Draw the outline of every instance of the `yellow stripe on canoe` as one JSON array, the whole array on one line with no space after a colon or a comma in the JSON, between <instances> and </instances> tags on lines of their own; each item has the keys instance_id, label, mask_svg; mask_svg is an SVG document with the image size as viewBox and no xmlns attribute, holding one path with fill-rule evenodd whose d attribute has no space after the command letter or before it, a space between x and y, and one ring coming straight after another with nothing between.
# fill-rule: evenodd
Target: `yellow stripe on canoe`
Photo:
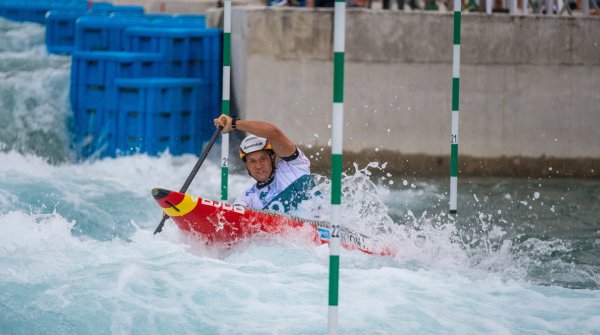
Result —
<instances>
[{"instance_id":1,"label":"yellow stripe on canoe","mask_svg":"<svg viewBox=\"0 0 600 335\"><path fill-rule=\"evenodd\" d=\"M170 217L181 216L185 215L192 211L196 206L198 202L198 198L186 194L183 199L179 204L174 204L173 203L174 207L164 208L164 212Z\"/></svg>"}]
</instances>

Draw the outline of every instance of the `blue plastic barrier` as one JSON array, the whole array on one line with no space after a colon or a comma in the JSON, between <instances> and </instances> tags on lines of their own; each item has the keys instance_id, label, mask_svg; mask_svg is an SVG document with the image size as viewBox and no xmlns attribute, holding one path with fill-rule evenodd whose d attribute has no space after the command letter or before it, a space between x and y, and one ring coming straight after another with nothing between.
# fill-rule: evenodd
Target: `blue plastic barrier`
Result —
<instances>
[{"instance_id":1,"label":"blue plastic barrier","mask_svg":"<svg viewBox=\"0 0 600 335\"><path fill-rule=\"evenodd\" d=\"M205 27L205 15L179 15L175 16L164 14L144 14L142 6L117 6L107 3L95 3L90 11L78 9L51 10L46 17L46 36L47 48L50 53L69 54L75 50L92 51L123 51L123 33L126 28L136 26L152 26L171 27L182 26Z\"/></svg>"},{"instance_id":2,"label":"blue plastic barrier","mask_svg":"<svg viewBox=\"0 0 600 335\"><path fill-rule=\"evenodd\" d=\"M75 110L84 109L110 109L115 102L111 90L114 85L114 80L118 78L148 78L159 77L163 75L160 67L161 55L157 53L104 52L83 52L77 51L72 55L71 76L71 105Z\"/></svg>"},{"instance_id":3,"label":"blue plastic barrier","mask_svg":"<svg viewBox=\"0 0 600 335\"><path fill-rule=\"evenodd\" d=\"M200 79L164 78L158 78L150 80L130 79L119 79L115 81L116 89L117 110L112 116L117 126L114 130L117 150L122 154L129 154L141 152L155 155L169 149L172 154L197 153L203 141L207 140L208 134L199 132L198 120L202 118L199 105L201 90L203 83Z\"/></svg>"},{"instance_id":4,"label":"blue plastic barrier","mask_svg":"<svg viewBox=\"0 0 600 335\"><path fill-rule=\"evenodd\" d=\"M34 22L44 24L45 22L45 17L47 12L53 9L76 9L85 10L87 9L87 5L85 1L27 1L7 0L2 3L2 16L13 21L24 22Z\"/></svg>"},{"instance_id":5,"label":"blue plastic barrier","mask_svg":"<svg viewBox=\"0 0 600 335\"><path fill-rule=\"evenodd\" d=\"M150 27L155 26L159 29L165 29L173 27L204 27L205 23L205 17L199 15L182 17L178 16L133 15L113 15L109 16L85 16L77 20L76 27L75 49L85 51L124 51L124 33L127 28L136 27Z\"/></svg>"},{"instance_id":6,"label":"blue plastic barrier","mask_svg":"<svg viewBox=\"0 0 600 335\"><path fill-rule=\"evenodd\" d=\"M125 30L125 47L127 51L138 52L159 52L165 56L162 65L162 72L175 77L200 78L207 83L206 94L203 98L203 109L207 110L212 115L216 115L220 111L221 97L221 30L216 29L178 28L135 27Z\"/></svg>"},{"instance_id":7,"label":"blue plastic barrier","mask_svg":"<svg viewBox=\"0 0 600 335\"><path fill-rule=\"evenodd\" d=\"M75 52L72 58L70 96L72 109L74 113L74 132L78 142L83 143L81 151L82 156L87 157L99 153L103 156L115 155L116 145L110 140L111 130L114 126L109 115L111 110L116 108L115 87L114 82L116 78L129 78L152 77L160 76L158 62L161 58L161 54L145 53L101 52Z\"/></svg>"},{"instance_id":8,"label":"blue plastic barrier","mask_svg":"<svg viewBox=\"0 0 600 335\"><path fill-rule=\"evenodd\" d=\"M218 84L220 80L221 31L217 29L175 28L143 27L126 28L124 39L125 50L133 52L161 52L165 58L165 65L172 76L181 77L191 77L204 79L210 84Z\"/></svg>"},{"instance_id":9,"label":"blue plastic barrier","mask_svg":"<svg viewBox=\"0 0 600 335\"><path fill-rule=\"evenodd\" d=\"M48 12L46 16L46 33L45 37L47 49L49 53L60 54L71 54L75 48L75 23L78 18L85 15L93 15L85 10L79 9L55 9Z\"/></svg>"},{"instance_id":10,"label":"blue plastic barrier","mask_svg":"<svg viewBox=\"0 0 600 335\"><path fill-rule=\"evenodd\" d=\"M211 85L219 85L221 78L221 58L222 50L221 31L218 29L207 29L203 30L191 30L187 33L190 39L190 68L189 77L199 77L203 78Z\"/></svg>"},{"instance_id":11,"label":"blue plastic barrier","mask_svg":"<svg viewBox=\"0 0 600 335\"><path fill-rule=\"evenodd\" d=\"M138 26L126 29L125 34L125 47L127 51L146 52L162 52L168 59L179 60L199 60L218 59L220 54L219 50L208 50L209 48L220 46L220 41L221 31L218 29L211 29L187 27L176 27L170 28L146 26ZM193 48L198 48L201 50L193 50Z\"/></svg>"},{"instance_id":12,"label":"blue plastic barrier","mask_svg":"<svg viewBox=\"0 0 600 335\"><path fill-rule=\"evenodd\" d=\"M77 20L76 25L75 49L83 51L124 51L123 33L126 28L144 25L152 25L151 20L145 16L125 16L109 17L105 16L95 17L82 17Z\"/></svg>"},{"instance_id":13,"label":"blue plastic barrier","mask_svg":"<svg viewBox=\"0 0 600 335\"><path fill-rule=\"evenodd\" d=\"M114 5L110 3L100 2L96 2L92 4L91 9L92 12L101 13L107 15L107 16L113 14L117 13L138 14L144 14L144 6L126 5Z\"/></svg>"},{"instance_id":14,"label":"blue plastic barrier","mask_svg":"<svg viewBox=\"0 0 600 335\"><path fill-rule=\"evenodd\" d=\"M142 12L141 13L136 11L117 11L112 13L111 12L108 16L115 17L119 17L138 16L147 16L149 15Z\"/></svg>"},{"instance_id":15,"label":"blue plastic barrier","mask_svg":"<svg viewBox=\"0 0 600 335\"><path fill-rule=\"evenodd\" d=\"M116 12L106 15L114 7L109 4L98 4L92 12L72 11L53 11L47 15L48 50L53 43L57 52L72 52L71 81L71 102L74 113L74 131L83 157L97 156L102 157L136 153L140 152L155 155L168 149L173 154L198 153L202 142L207 140L212 130L212 119L220 113L221 30L215 29L204 29L205 17L201 15L170 16L166 15L142 15L138 12ZM75 50L69 49L68 45L73 39L73 26L75 33Z\"/></svg>"},{"instance_id":16,"label":"blue plastic barrier","mask_svg":"<svg viewBox=\"0 0 600 335\"><path fill-rule=\"evenodd\" d=\"M94 2L90 4L92 5L91 6L90 10L99 13L103 13L107 15L111 12L109 11L114 7L112 3L106 2Z\"/></svg>"}]
</instances>

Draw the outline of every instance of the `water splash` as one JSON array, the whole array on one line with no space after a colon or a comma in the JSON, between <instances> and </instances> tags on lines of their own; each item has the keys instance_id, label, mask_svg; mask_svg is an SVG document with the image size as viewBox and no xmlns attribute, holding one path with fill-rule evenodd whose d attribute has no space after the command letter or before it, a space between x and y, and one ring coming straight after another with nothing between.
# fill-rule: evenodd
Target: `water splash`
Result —
<instances>
[{"instance_id":1,"label":"water splash","mask_svg":"<svg viewBox=\"0 0 600 335\"><path fill-rule=\"evenodd\" d=\"M73 164L69 157L64 119L68 117L66 102L68 63L64 57L44 57L42 26L10 23L0 19L0 126L0 230L0 324L7 333L64 334L156 333L231 334L316 334L326 329L328 247L308 244L296 236L259 236L230 249L213 250L168 222L160 235L151 235L162 215L149 193L153 187L179 188L198 157L139 156ZM386 168L385 164L372 163L344 175L344 224L368 233L397 248L399 257L377 257L343 250L340 275L340 324L345 334L385 333L430 334L460 333L596 334L599 328L600 236L597 217L600 194L598 181L462 180L459 186L459 215L447 215L447 180L401 180L387 173L375 181L369 170ZM217 154L205 164L188 192L218 200L220 167ZM328 216L330 181L317 175L321 195L308 205ZM230 175L230 194L240 194L252 181L246 175Z\"/></svg>"},{"instance_id":2,"label":"water splash","mask_svg":"<svg viewBox=\"0 0 600 335\"><path fill-rule=\"evenodd\" d=\"M343 224L378 240L380 244L388 246L397 251L397 258L415 262L421 266L454 269L468 269L474 274L484 275L496 273L506 280L529 281L546 285L558 285L576 288L591 288L600 287L598 272L600 268L595 260L575 261L582 258L580 248L593 249L593 240L574 246L572 241L567 240L547 231L556 224L548 223L561 218L552 210L564 200L564 195L552 191L540 192L541 184L515 189L513 185L505 180L489 180L484 188L492 191L484 191L477 186L461 196L464 205L459 215L449 215L446 211L447 193L442 193L439 180L409 182L405 180L396 184L401 186L395 188L373 182L370 169L386 170L374 161L361 169L356 164L353 173L344 174L342 182L343 196ZM318 176L318 191L323 194L329 194L330 182L326 177ZM319 199L318 206L326 219L330 208L325 199ZM307 215L315 212L314 202L302 210ZM531 193L531 187L537 190ZM523 217L529 218L523 223Z\"/></svg>"},{"instance_id":3,"label":"water splash","mask_svg":"<svg viewBox=\"0 0 600 335\"><path fill-rule=\"evenodd\" d=\"M32 23L19 23L10 21L0 17L0 39L4 42L0 44L0 53L36 52L38 54L45 53L45 27L41 25Z\"/></svg>"},{"instance_id":4,"label":"water splash","mask_svg":"<svg viewBox=\"0 0 600 335\"><path fill-rule=\"evenodd\" d=\"M0 126L3 130L0 134L0 151L16 150L22 153L31 153L53 162L65 161L70 159L67 125L70 114L68 99L70 68L70 57L48 56L45 50L44 39L44 27L34 24L16 24L1 20L0 25L0 38L3 42L0 48L0 112Z\"/></svg>"}]
</instances>

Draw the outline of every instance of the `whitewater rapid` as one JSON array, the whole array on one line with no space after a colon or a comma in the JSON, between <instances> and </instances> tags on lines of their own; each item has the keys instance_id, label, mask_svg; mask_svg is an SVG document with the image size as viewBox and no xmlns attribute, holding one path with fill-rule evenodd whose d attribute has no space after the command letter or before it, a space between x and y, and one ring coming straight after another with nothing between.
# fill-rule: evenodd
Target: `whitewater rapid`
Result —
<instances>
[{"instance_id":1,"label":"whitewater rapid","mask_svg":"<svg viewBox=\"0 0 600 335\"><path fill-rule=\"evenodd\" d=\"M230 247L208 246L185 234L168 221L161 234L152 235L163 214L149 194L153 187L179 190L198 158L194 155L149 157L145 155L82 161L78 158L76 145L71 142L69 127L72 117L68 102L70 58L45 53L43 26L0 20L0 233L0 334L323 334L327 329L329 246L318 246L299 236L258 236ZM345 171L342 224L375 236L398 251L395 257L370 256L357 251L342 250L340 258L339 327L341 334L600 334L600 181L592 180L461 178L459 182L459 215L448 215L448 179L421 179L390 174L383 161ZM212 199L220 198L220 172L218 142L187 192ZM303 206L297 214L309 215L316 206L327 212L329 200L329 176L315 176L324 197ZM233 198L253 182L242 169L231 169L229 192Z\"/></svg>"}]
</instances>

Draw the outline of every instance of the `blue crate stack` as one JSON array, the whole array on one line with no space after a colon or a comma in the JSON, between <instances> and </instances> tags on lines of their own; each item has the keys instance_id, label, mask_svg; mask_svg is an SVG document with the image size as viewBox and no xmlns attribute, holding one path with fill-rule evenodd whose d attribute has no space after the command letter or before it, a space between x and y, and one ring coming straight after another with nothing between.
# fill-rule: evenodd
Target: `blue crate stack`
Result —
<instances>
[{"instance_id":1,"label":"blue crate stack","mask_svg":"<svg viewBox=\"0 0 600 335\"><path fill-rule=\"evenodd\" d=\"M87 157L94 155L107 156L113 156L120 152L131 152L117 146L116 139L118 130L114 113L120 102L116 94L115 81L119 78L154 78L163 76L159 66L162 55L158 53L136 53L107 51L103 52L75 51L72 56L71 77L71 105L74 116L75 126L73 130L75 134L75 141L82 144L79 149L82 156Z\"/></svg>"},{"instance_id":2,"label":"blue crate stack","mask_svg":"<svg viewBox=\"0 0 600 335\"><path fill-rule=\"evenodd\" d=\"M12 0L0 0L0 14L14 20L36 22L46 25L46 45L49 53L68 55L72 56L70 101L73 112L72 131L76 150L80 157L111 157L141 153L157 155L167 150L172 154L197 153L213 132L212 119L220 114L222 31L218 29L207 29L204 15L179 15L145 14L142 6L116 6L109 3L90 3L80 0L62 0L32 1L24 5Z\"/></svg>"},{"instance_id":3,"label":"blue crate stack","mask_svg":"<svg viewBox=\"0 0 600 335\"><path fill-rule=\"evenodd\" d=\"M221 85L221 31L217 29L199 29L191 27L173 28L145 27L133 27L125 30L125 47L127 51L136 52L160 52L165 56L160 65L163 70L176 77L191 78L202 78L204 82L203 95L207 99L203 99L202 109L219 112L221 99L220 95ZM204 122L202 125L204 133L210 131L211 123Z\"/></svg>"},{"instance_id":4,"label":"blue crate stack","mask_svg":"<svg viewBox=\"0 0 600 335\"><path fill-rule=\"evenodd\" d=\"M87 9L87 2L83 0L49 0L41 1L31 0L27 1L19 0L5 0L0 3L0 15L5 18L13 21L22 22L33 22L43 24L45 23L45 17L47 12L53 9L62 9L85 10Z\"/></svg>"},{"instance_id":5,"label":"blue crate stack","mask_svg":"<svg viewBox=\"0 0 600 335\"><path fill-rule=\"evenodd\" d=\"M138 16L142 17L144 14L144 8L140 6L114 6L109 3L93 3L88 11L87 3L83 9L79 6L71 8L65 8L53 9L47 12L45 20L46 28L46 44L49 53L62 54L70 54L75 50L76 22L80 19L96 18L100 19L105 18L127 16Z\"/></svg>"},{"instance_id":6,"label":"blue crate stack","mask_svg":"<svg viewBox=\"0 0 600 335\"><path fill-rule=\"evenodd\" d=\"M126 150L121 154L130 154L138 152L144 152L154 156L168 149L174 155L198 151L199 125L195 111L200 109L202 80L187 78L154 78L152 79L119 79L115 81L118 104L113 115L118 129L116 141L118 150Z\"/></svg>"}]
</instances>

